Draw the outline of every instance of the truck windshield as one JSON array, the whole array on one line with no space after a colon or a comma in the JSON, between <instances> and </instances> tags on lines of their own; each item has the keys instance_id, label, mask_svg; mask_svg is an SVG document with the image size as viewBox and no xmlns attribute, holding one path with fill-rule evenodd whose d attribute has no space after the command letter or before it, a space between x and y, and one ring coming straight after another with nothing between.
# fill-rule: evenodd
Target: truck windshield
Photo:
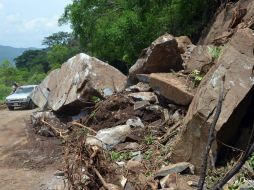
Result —
<instances>
[{"instance_id":1,"label":"truck windshield","mask_svg":"<svg viewBox=\"0 0 254 190\"><path fill-rule=\"evenodd\" d=\"M34 88L35 87L20 87L16 90L15 94L28 93L32 92Z\"/></svg>"}]
</instances>

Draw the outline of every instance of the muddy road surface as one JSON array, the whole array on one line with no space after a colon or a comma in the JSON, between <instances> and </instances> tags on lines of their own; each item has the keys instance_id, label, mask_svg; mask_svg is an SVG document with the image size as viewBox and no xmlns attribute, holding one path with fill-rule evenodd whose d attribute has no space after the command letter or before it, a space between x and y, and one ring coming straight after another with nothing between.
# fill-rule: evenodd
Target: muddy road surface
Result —
<instances>
[{"instance_id":1,"label":"muddy road surface","mask_svg":"<svg viewBox=\"0 0 254 190\"><path fill-rule=\"evenodd\" d=\"M48 138L39 136L34 133L29 121L30 116L33 111L29 110L20 110L10 111L5 109L0 111L0 190L61 190L65 189L61 177L53 175L61 168L61 144L56 138Z\"/></svg>"}]
</instances>

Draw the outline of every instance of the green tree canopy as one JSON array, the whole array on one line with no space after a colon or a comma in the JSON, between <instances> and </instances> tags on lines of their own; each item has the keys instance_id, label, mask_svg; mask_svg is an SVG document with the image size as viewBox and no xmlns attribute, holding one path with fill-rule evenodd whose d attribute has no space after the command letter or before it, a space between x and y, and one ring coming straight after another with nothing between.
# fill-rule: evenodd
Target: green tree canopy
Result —
<instances>
[{"instance_id":1,"label":"green tree canopy","mask_svg":"<svg viewBox=\"0 0 254 190\"><path fill-rule=\"evenodd\" d=\"M159 36L167 32L176 35L187 35L196 40L201 31L215 11L219 3L217 0L74 0L71 4L65 7L65 11L59 21L60 24L71 23L75 36L79 39L82 46L86 52L103 60L111 62L120 61L125 62L131 65L135 62L141 50L149 45L155 39Z\"/></svg>"},{"instance_id":2,"label":"green tree canopy","mask_svg":"<svg viewBox=\"0 0 254 190\"><path fill-rule=\"evenodd\" d=\"M65 32L57 32L59 33L54 33L51 35L47 37L46 36L42 42L42 45L44 45L48 47L51 47L55 45L68 45L73 39L73 37L71 33Z\"/></svg>"}]
</instances>

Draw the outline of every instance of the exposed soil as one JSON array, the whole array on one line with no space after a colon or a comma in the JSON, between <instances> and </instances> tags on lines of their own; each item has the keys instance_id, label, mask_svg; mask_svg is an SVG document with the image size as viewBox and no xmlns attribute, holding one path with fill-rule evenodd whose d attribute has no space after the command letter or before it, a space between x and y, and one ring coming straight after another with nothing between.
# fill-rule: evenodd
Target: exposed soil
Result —
<instances>
[{"instance_id":1,"label":"exposed soil","mask_svg":"<svg viewBox=\"0 0 254 190\"><path fill-rule=\"evenodd\" d=\"M133 106L134 102L135 101L131 99L133 98L128 97L123 94L117 94L119 95L114 95L107 99L97 104L95 110L89 115L83 118L81 122L87 125L97 131L98 130L107 128L111 128L111 127L125 124L128 119L132 118L139 117L145 125L158 120L163 120L163 113L162 115L160 111L152 111L144 109L134 110Z\"/></svg>"},{"instance_id":2,"label":"exposed soil","mask_svg":"<svg viewBox=\"0 0 254 190\"><path fill-rule=\"evenodd\" d=\"M62 180L55 178L54 174L60 166L61 162L61 145L59 140L55 138L48 138L35 135L32 128L29 124L29 118L32 111L22 110L9 111L5 109L0 111L0 182L0 189L9 190L19 189L20 190L35 190L58 189L62 186Z\"/></svg>"}]
</instances>

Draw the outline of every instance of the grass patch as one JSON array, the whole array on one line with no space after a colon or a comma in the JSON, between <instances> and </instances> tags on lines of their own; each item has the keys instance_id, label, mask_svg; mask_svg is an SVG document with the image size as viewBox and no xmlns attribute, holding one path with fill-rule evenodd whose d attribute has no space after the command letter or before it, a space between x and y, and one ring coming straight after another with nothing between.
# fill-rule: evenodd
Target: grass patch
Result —
<instances>
[{"instance_id":1,"label":"grass patch","mask_svg":"<svg viewBox=\"0 0 254 190\"><path fill-rule=\"evenodd\" d=\"M214 60L218 60L222 52L222 48L220 47L214 47L216 46L210 47L209 45L208 50L208 51L211 56L213 60L214 62Z\"/></svg>"},{"instance_id":2,"label":"grass patch","mask_svg":"<svg viewBox=\"0 0 254 190\"><path fill-rule=\"evenodd\" d=\"M133 156L132 152L123 152L111 151L110 153L110 157L112 161L117 161L130 160Z\"/></svg>"},{"instance_id":3,"label":"grass patch","mask_svg":"<svg viewBox=\"0 0 254 190\"><path fill-rule=\"evenodd\" d=\"M194 84L194 87L197 87L199 85L203 78L204 77L202 73L201 75L201 72L197 70L193 70L190 75L190 77Z\"/></svg>"}]
</instances>

